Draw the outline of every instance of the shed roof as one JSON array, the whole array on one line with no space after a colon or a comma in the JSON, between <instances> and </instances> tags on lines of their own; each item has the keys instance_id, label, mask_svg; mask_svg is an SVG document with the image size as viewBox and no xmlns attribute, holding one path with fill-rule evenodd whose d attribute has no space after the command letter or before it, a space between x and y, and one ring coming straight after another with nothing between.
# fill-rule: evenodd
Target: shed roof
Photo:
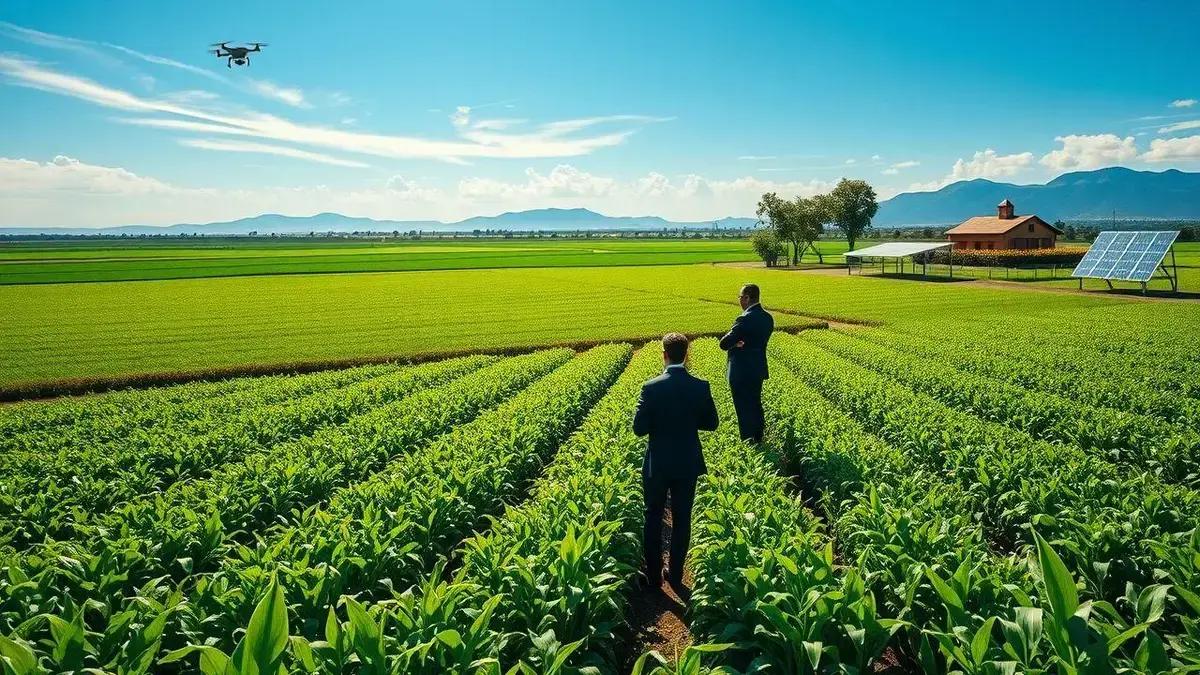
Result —
<instances>
[{"instance_id":1,"label":"shed roof","mask_svg":"<svg viewBox=\"0 0 1200 675\"><path fill-rule=\"evenodd\" d=\"M1004 219L994 216L978 216L970 218L957 226L947 231L946 234L1003 234L1032 220L1040 222L1061 235L1061 230L1047 223L1034 214Z\"/></svg>"},{"instance_id":2,"label":"shed roof","mask_svg":"<svg viewBox=\"0 0 1200 675\"><path fill-rule=\"evenodd\" d=\"M905 257L929 251L952 246L952 242L897 242L881 244L853 251L847 252L844 257L882 257L886 258Z\"/></svg>"}]
</instances>

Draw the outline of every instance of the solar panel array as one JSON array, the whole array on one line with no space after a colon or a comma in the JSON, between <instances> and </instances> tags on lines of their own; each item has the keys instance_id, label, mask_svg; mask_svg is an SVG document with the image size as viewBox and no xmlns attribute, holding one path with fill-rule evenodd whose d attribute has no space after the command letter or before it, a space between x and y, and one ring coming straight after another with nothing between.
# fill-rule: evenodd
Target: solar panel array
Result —
<instances>
[{"instance_id":1,"label":"solar panel array","mask_svg":"<svg viewBox=\"0 0 1200 675\"><path fill-rule=\"evenodd\" d=\"M1082 277L1141 282L1149 281L1169 250L1178 235L1179 231L1155 231L1131 232L1105 231L1100 234L1072 273L1072 277Z\"/></svg>"}]
</instances>

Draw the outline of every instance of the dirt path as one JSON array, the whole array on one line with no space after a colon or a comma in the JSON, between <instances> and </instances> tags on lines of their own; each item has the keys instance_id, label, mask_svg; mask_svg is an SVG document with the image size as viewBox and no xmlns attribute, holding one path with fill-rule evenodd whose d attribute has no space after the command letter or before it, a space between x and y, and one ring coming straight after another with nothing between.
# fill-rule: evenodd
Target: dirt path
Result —
<instances>
[{"instance_id":1,"label":"dirt path","mask_svg":"<svg viewBox=\"0 0 1200 675\"><path fill-rule=\"evenodd\" d=\"M626 620L632 634L628 652L624 654L622 672L628 673L639 656L650 650L656 650L673 663L692 642L692 636L686 614L688 600L680 597L665 581L659 590L633 588L627 605ZM662 540L662 548L668 560L672 533L672 520L669 502L664 512L664 524ZM689 595L694 582L691 566L686 564L684 574L684 589Z\"/></svg>"}]
</instances>

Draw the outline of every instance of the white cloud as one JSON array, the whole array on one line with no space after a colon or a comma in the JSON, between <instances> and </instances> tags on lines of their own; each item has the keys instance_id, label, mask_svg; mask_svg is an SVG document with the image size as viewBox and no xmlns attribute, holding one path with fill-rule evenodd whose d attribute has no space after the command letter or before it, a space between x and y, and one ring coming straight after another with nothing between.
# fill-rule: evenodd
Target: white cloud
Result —
<instances>
[{"instance_id":1,"label":"white cloud","mask_svg":"<svg viewBox=\"0 0 1200 675\"><path fill-rule=\"evenodd\" d=\"M1028 152L1000 155L994 149L988 148L982 151L976 151L970 160L959 158L952 167L950 173L941 179L927 182L912 183L909 188L912 191L934 191L958 181L982 178L1006 178L1017 174L1029 167L1033 162L1034 156L1032 152Z\"/></svg>"},{"instance_id":2,"label":"white cloud","mask_svg":"<svg viewBox=\"0 0 1200 675\"><path fill-rule=\"evenodd\" d=\"M1136 158L1138 153L1132 136L1122 138L1112 134L1098 134L1096 135L1070 135L1056 137L1056 141L1062 143L1064 147L1052 151L1041 158L1040 163L1052 169L1061 170L1081 169L1086 170L1119 164Z\"/></svg>"},{"instance_id":3,"label":"white cloud","mask_svg":"<svg viewBox=\"0 0 1200 675\"><path fill-rule=\"evenodd\" d=\"M218 99L219 95L210 91L198 89L183 90L166 93L164 97L171 101L184 104L189 104L213 101Z\"/></svg>"},{"instance_id":4,"label":"white cloud","mask_svg":"<svg viewBox=\"0 0 1200 675\"><path fill-rule=\"evenodd\" d=\"M622 180L596 175L563 163L546 174L527 168L525 181L510 182L489 178L462 179L458 185L458 197L469 205L475 205L472 214L489 210L517 210L550 206L573 207L582 206L613 215L660 215L667 218L700 221L731 215L750 215L762 193L773 192L788 196L809 196L832 189L833 183L818 180L778 182L748 176L726 180L711 179L694 173L672 178L659 172L651 172L631 180Z\"/></svg>"},{"instance_id":5,"label":"white cloud","mask_svg":"<svg viewBox=\"0 0 1200 675\"><path fill-rule=\"evenodd\" d=\"M394 175L386 181L385 188L400 199L408 201L414 201L435 202L443 197L442 191L435 188L423 186L415 180L407 179L400 175Z\"/></svg>"},{"instance_id":6,"label":"white cloud","mask_svg":"<svg viewBox=\"0 0 1200 675\"><path fill-rule=\"evenodd\" d=\"M1016 153L1008 155L999 155L993 149L989 148L982 151L977 151L970 160L958 159L952 168L949 178L953 181L980 178L993 178L1013 176L1032 164L1034 156L1032 152Z\"/></svg>"},{"instance_id":7,"label":"white cloud","mask_svg":"<svg viewBox=\"0 0 1200 675\"><path fill-rule=\"evenodd\" d=\"M58 72L24 59L0 55L0 72L16 84L87 101L101 106L130 112L156 114L165 116L126 120L135 124L186 131L244 136L338 151L394 158L415 158L438 159L460 163L473 158L549 158L585 155L600 149L621 144L642 125L669 119L635 115L614 115L550 122L521 133L458 127L459 139L447 140L369 133L300 124L278 116L252 112L241 114L217 114L168 101L147 99L79 77ZM464 106L460 108L464 125L469 119L470 109ZM602 126L616 129L606 132L582 133Z\"/></svg>"},{"instance_id":8,"label":"white cloud","mask_svg":"<svg viewBox=\"0 0 1200 675\"><path fill-rule=\"evenodd\" d=\"M302 90L292 87L284 87L265 80L249 80L250 87L261 96L281 102L293 107L304 108L312 108L311 104L307 101Z\"/></svg>"},{"instance_id":9,"label":"white cloud","mask_svg":"<svg viewBox=\"0 0 1200 675\"><path fill-rule=\"evenodd\" d=\"M1141 155L1140 159L1149 162L1184 161L1200 161L1200 135L1168 139L1156 139L1152 140L1148 151Z\"/></svg>"},{"instance_id":10,"label":"white cloud","mask_svg":"<svg viewBox=\"0 0 1200 675\"><path fill-rule=\"evenodd\" d=\"M875 154L871 156L871 161L876 162L883 160L882 159L881 155L877 154Z\"/></svg>"},{"instance_id":11,"label":"white cloud","mask_svg":"<svg viewBox=\"0 0 1200 675\"><path fill-rule=\"evenodd\" d=\"M0 226L78 226L95 227L128 224L162 224L220 221L264 213L303 215L328 211L380 219L436 219L451 221L482 214L551 206L584 207L612 215L657 215L676 220L705 221L729 215L750 216L763 192L776 192L783 196L810 195L830 190L834 184L817 180L779 182L750 177L715 179L693 174L670 177L657 171L627 180L593 173L565 163L545 172L527 168L520 179L511 181L487 177L464 178L448 190L398 174L381 181L368 181L355 188L332 188L324 185L239 188L183 187L120 168L90 165L62 155L45 164L23 159L0 159L0 192L5 208L0 211Z\"/></svg>"},{"instance_id":12,"label":"white cloud","mask_svg":"<svg viewBox=\"0 0 1200 675\"><path fill-rule=\"evenodd\" d=\"M845 160L844 164L847 165L852 165L856 164L857 160L853 158L850 158Z\"/></svg>"},{"instance_id":13,"label":"white cloud","mask_svg":"<svg viewBox=\"0 0 1200 675\"><path fill-rule=\"evenodd\" d=\"M201 149L216 151L263 154L268 154L343 167L362 168L370 166L362 162L339 158L325 154L287 147L268 144L228 140L198 139L181 139L180 143L186 146Z\"/></svg>"},{"instance_id":14,"label":"white cloud","mask_svg":"<svg viewBox=\"0 0 1200 675\"><path fill-rule=\"evenodd\" d=\"M468 106L457 106L455 112L451 114L450 119L453 126L458 127L465 127L469 124L471 108Z\"/></svg>"},{"instance_id":15,"label":"white cloud","mask_svg":"<svg viewBox=\"0 0 1200 675\"><path fill-rule=\"evenodd\" d=\"M896 175L902 170L915 167L920 165L920 161L910 160L893 163L881 172L886 175Z\"/></svg>"},{"instance_id":16,"label":"white cloud","mask_svg":"<svg viewBox=\"0 0 1200 675\"><path fill-rule=\"evenodd\" d=\"M476 121L472 126L474 129L485 130L503 130L526 123L529 121L524 119L509 118L511 119L488 119Z\"/></svg>"},{"instance_id":17,"label":"white cloud","mask_svg":"<svg viewBox=\"0 0 1200 675\"><path fill-rule=\"evenodd\" d=\"M1173 133L1178 131L1194 129L1200 128L1200 120L1191 120L1175 123L1158 129L1159 134Z\"/></svg>"},{"instance_id":18,"label":"white cloud","mask_svg":"<svg viewBox=\"0 0 1200 675\"><path fill-rule=\"evenodd\" d=\"M448 203L438 189L397 178L355 189L333 189L323 186L218 189L205 187L184 187L141 175L122 168L93 165L62 155L44 163L21 159L0 158L0 194L5 208L0 209L0 227L39 227L70 226L97 227L134 224L164 225L185 222L207 222L229 220L266 212L301 216L327 211L377 218L429 218L453 213L438 214L436 205Z\"/></svg>"},{"instance_id":19,"label":"white cloud","mask_svg":"<svg viewBox=\"0 0 1200 675\"><path fill-rule=\"evenodd\" d=\"M18 202L39 196L47 196L64 202L61 207L67 210L73 207L71 196L140 196L150 194L168 194L174 192L174 188L158 180L137 175L122 168L97 166L81 163L77 159L63 155L56 155L50 162L40 163L24 159L0 158L0 193Z\"/></svg>"},{"instance_id":20,"label":"white cloud","mask_svg":"<svg viewBox=\"0 0 1200 675\"><path fill-rule=\"evenodd\" d=\"M531 168L525 170L527 180L522 183L509 183L486 178L467 178L459 181L458 194L467 199L511 201L516 199L533 197L538 198L601 196L607 195L614 188L615 182L612 178L599 177L566 164L560 164L544 175Z\"/></svg>"},{"instance_id":21,"label":"white cloud","mask_svg":"<svg viewBox=\"0 0 1200 675\"><path fill-rule=\"evenodd\" d=\"M737 158L738 160L743 161L759 161L772 160L777 159L777 156L773 155L742 155Z\"/></svg>"},{"instance_id":22,"label":"white cloud","mask_svg":"<svg viewBox=\"0 0 1200 675\"><path fill-rule=\"evenodd\" d=\"M1187 98L1189 99L1179 99L1172 101L1169 105L1169 107L1176 108L1189 108L1194 106L1198 103L1197 99Z\"/></svg>"}]
</instances>

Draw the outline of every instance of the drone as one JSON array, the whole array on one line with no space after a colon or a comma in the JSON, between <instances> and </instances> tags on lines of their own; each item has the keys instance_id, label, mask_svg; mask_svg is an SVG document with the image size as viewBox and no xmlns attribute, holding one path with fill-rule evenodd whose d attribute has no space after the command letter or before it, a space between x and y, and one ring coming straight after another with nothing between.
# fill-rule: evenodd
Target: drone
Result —
<instances>
[{"instance_id":1,"label":"drone","mask_svg":"<svg viewBox=\"0 0 1200 675\"><path fill-rule=\"evenodd\" d=\"M219 58L227 58L227 67L231 68L235 64L241 66L248 66L250 62L249 54L253 52L262 52L262 47L269 46L265 43L252 42L247 44L254 46L229 46L227 42L223 42L210 45L216 49L213 49L209 51Z\"/></svg>"}]
</instances>

